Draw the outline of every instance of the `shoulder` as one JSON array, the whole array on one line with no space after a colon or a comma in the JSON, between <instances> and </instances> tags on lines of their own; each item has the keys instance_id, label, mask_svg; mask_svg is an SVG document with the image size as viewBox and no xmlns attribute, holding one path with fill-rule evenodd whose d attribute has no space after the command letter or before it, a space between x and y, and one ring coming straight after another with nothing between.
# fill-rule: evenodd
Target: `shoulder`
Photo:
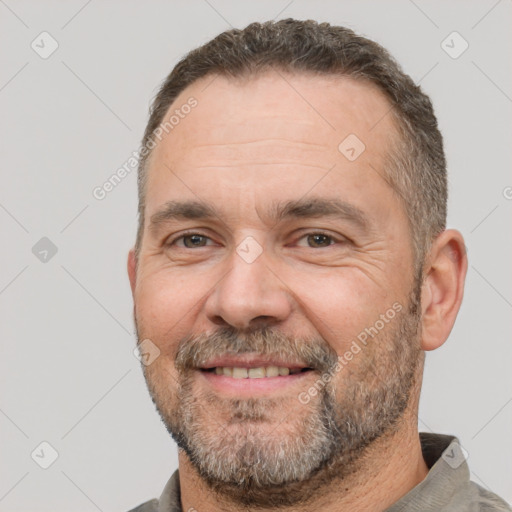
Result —
<instances>
[{"instance_id":1,"label":"shoulder","mask_svg":"<svg viewBox=\"0 0 512 512\"><path fill-rule=\"evenodd\" d=\"M179 471L177 468L166 484L162 493L158 499L153 499L145 502L127 512L157 512L160 510L164 510L167 512L182 512L180 501L180 494Z\"/></svg>"},{"instance_id":2,"label":"shoulder","mask_svg":"<svg viewBox=\"0 0 512 512\"><path fill-rule=\"evenodd\" d=\"M462 492L459 496L461 500L460 505L467 503L471 507L467 510L478 510L480 512L512 512L512 508L501 498L492 492L482 487L478 484L470 480L466 493ZM457 499L457 495L454 496L455 502ZM462 508L459 510L466 510Z\"/></svg>"},{"instance_id":3,"label":"shoulder","mask_svg":"<svg viewBox=\"0 0 512 512\"><path fill-rule=\"evenodd\" d=\"M158 503L159 503L157 499L153 499L143 503L127 512L157 512L158 510Z\"/></svg>"}]
</instances>

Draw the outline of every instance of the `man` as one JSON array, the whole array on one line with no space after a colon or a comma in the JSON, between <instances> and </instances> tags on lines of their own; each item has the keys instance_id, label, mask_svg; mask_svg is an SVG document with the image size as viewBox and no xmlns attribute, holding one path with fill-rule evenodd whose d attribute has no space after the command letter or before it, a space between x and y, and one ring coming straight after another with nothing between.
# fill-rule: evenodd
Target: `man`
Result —
<instances>
[{"instance_id":1,"label":"man","mask_svg":"<svg viewBox=\"0 0 512 512\"><path fill-rule=\"evenodd\" d=\"M187 55L172 71L155 99L143 141L139 171L139 228L136 245L127 258L136 327L148 389L164 424L179 446L179 467L159 497L133 509L138 512L271 510L296 511L417 511L511 510L503 500L473 482L456 437L417 433L417 415L425 351L442 346L452 328L462 300L467 263L462 234L446 228L447 178L441 137L430 101L380 46L341 27L289 19L228 31Z\"/></svg>"}]
</instances>

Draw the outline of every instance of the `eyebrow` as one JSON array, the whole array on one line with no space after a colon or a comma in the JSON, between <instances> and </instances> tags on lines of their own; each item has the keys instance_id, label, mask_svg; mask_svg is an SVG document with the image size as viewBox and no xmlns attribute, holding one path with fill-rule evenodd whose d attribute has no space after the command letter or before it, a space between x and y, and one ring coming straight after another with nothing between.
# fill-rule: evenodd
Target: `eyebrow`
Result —
<instances>
[{"instance_id":1,"label":"eyebrow","mask_svg":"<svg viewBox=\"0 0 512 512\"><path fill-rule=\"evenodd\" d=\"M315 198L301 198L301 199L282 202L274 202L267 215L271 223L278 223L282 221L297 218L305 219L309 218L332 217L351 222L360 229L367 230L371 224L367 215L360 209L352 204L337 199ZM203 220L222 219L222 214L211 204L207 202L190 200L191 201L167 201L163 207L151 216L149 230L155 234L163 224L175 220Z\"/></svg>"},{"instance_id":2,"label":"eyebrow","mask_svg":"<svg viewBox=\"0 0 512 512\"><path fill-rule=\"evenodd\" d=\"M367 215L360 209L354 205L338 199L318 198L304 198L283 203L275 203L272 208L269 216L276 222L293 218L308 218L331 217L348 221L354 224L361 229L368 229L370 225L370 221Z\"/></svg>"},{"instance_id":3,"label":"eyebrow","mask_svg":"<svg viewBox=\"0 0 512 512\"><path fill-rule=\"evenodd\" d=\"M186 201L182 202L174 201L167 201L161 209L151 216L149 228L151 232L155 233L161 226L167 222L175 220L205 220L219 217L213 206L206 202L192 201Z\"/></svg>"}]
</instances>

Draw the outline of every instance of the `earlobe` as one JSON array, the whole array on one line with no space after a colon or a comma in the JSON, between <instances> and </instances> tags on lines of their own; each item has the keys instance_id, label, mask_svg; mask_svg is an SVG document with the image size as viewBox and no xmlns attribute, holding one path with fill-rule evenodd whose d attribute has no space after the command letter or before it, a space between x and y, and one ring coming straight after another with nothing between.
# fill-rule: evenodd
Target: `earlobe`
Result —
<instances>
[{"instance_id":1,"label":"earlobe","mask_svg":"<svg viewBox=\"0 0 512 512\"><path fill-rule=\"evenodd\" d=\"M465 278L467 270L467 259L464 240L460 232L451 229L445 231L438 236L432 245L425 270L425 277L423 282L421 299L422 303L422 337L421 348L426 351L436 349L445 342L451 331L462 302Z\"/></svg>"},{"instance_id":2,"label":"earlobe","mask_svg":"<svg viewBox=\"0 0 512 512\"><path fill-rule=\"evenodd\" d=\"M132 297L135 294L136 278L137 263L134 249L130 249L128 256L127 265L128 275L132 292Z\"/></svg>"}]
</instances>

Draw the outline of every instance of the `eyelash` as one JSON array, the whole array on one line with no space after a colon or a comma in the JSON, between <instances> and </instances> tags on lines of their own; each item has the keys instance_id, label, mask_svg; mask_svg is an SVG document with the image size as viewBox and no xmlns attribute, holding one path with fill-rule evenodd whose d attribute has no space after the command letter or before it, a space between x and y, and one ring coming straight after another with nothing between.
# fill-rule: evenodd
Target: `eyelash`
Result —
<instances>
[{"instance_id":1,"label":"eyelash","mask_svg":"<svg viewBox=\"0 0 512 512\"><path fill-rule=\"evenodd\" d=\"M320 235L329 238L332 242L334 242L325 247L329 247L337 243L343 243L349 240L343 237L337 238L330 234L322 231L311 231L304 234L297 239L297 241L301 240L306 237L314 235ZM174 246L176 242L185 238L196 235L210 240L212 239L206 235L196 231L189 231L191 232L186 232L168 242L164 243L167 247ZM187 247L179 247L185 249L194 249ZM201 248L205 246L201 246L197 248ZM308 248L314 248L313 246ZM325 248L324 246L320 248Z\"/></svg>"},{"instance_id":2,"label":"eyelash","mask_svg":"<svg viewBox=\"0 0 512 512\"><path fill-rule=\"evenodd\" d=\"M318 235L323 236L329 239L333 243L330 243L327 247L331 247L329 246L334 245L337 243L342 243L346 241L346 239L338 238L328 233L326 233L322 231L313 231L304 234L296 240L298 241L310 236ZM313 247L308 247L311 248L315 248Z\"/></svg>"},{"instance_id":3,"label":"eyelash","mask_svg":"<svg viewBox=\"0 0 512 512\"><path fill-rule=\"evenodd\" d=\"M187 237L190 237L196 235L201 237L206 238L211 240L211 238L199 232L195 231L189 231L191 232L187 232L183 233L179 236L171 240L164 245L169 246L174 246L176 242L183 239ZM191 248L183 247L185 249L189 249Z\"/></svg>"}]
</instances>

